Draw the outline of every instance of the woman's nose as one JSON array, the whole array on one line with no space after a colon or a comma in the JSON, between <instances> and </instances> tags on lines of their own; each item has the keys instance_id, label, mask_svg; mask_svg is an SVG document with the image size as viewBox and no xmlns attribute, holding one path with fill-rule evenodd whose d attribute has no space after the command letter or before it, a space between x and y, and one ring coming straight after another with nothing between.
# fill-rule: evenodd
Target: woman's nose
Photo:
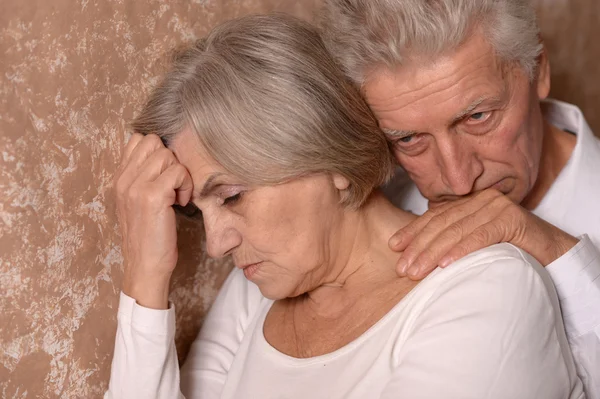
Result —
<instances>
[{"instance_id":1,"label":"woman's nose","mask_svg":"<svg viewBox=\"0 0 600 399\"><path fill-rule=\"evenodd\" d=\"M226 220L226 218L210 217L207 218L204 214L204 222L206 237L206 245L208 255L213 258L220 258L229 254L237 247L241 244L242 238L239 232L230 221Z\"/></svg>"}]
</instances>

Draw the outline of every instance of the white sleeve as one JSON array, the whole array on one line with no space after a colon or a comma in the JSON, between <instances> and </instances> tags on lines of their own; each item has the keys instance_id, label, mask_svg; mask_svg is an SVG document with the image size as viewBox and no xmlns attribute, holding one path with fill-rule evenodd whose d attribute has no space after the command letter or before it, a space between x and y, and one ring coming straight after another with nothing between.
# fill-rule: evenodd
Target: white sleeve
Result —
<instances>
[{"instance_id":1,"label":"white sleeve","mask_svg":"<svg viewBox=\"0 0 600 399\"><path fill-rule=\"evenodd\" d=\"M504 256L492 261L463 269L443 282L431 296L419 314L407 339L395 356L397 366L392 379L384 391L382 399L408 398L415 399L437 398L454 399L527 399L536 398L553 399L584 399L582 384L577 377L560 318L558 302L549 277L531 257Z\"/></svg>"},{"instance_id":2,"label":"white sleeve","mask_svg":"<svg viewBox=\"0 0 600 399\"><path fill-rule=\"evenodd\" d=\"M177 355L174 342L175 326L175 311L172 303L169 310L159 310L149 309L138 305L133 298L121 293L117 318L118 322L115 345L108 391L104 395L104 399L168 399L183 398L179 389L179 373Z\"/></svg>"},{"instance_id":3,"label":"white sleeve","mask_svg":"<svg viewBox=\"0 0 600 399\"><path fill-rule=\"evenodd\" d=\"M188 399L199 398L203 399L220 397L229 371L249 325L253 320L262 302L267 300L262 295L256 285L248 281L241 270L234 269L221 289L204 322L201 330L191 347L184 364L181 369L181 389Z\"/></svg>"},{"instance_id":4,"label":"white sleeve","mask_svg":"<svg viewBox=\"0 0 600 399\"><path fill-rule=\"evenodd\" d=\"M568 340L572 350L576 365L578 374L583 383L588 399L600 399L600 251L593 244L588 236L580 236L580 242L567 253L546 267L555 284L562 310Z\"/></svg>"},{"instance_id":5,"label":"white sleeve","mask_svg":"<svg viewBox=\"0 0 600 399\"><path fill-rule=\"evenodd\" d=\"M230 366L243 336L245 328L262 297L256 287L247 282L240 270L235 269L228 277L209 312L199 335L193 344L182 370L181 383L176 350L174 342L175 328L175 311L173 305L167 310L156 310L145 308L137 304L134 299L122 293L119 306L117 332L109 388L104 397L106 399L180 399L189 398L215 399L219 398Z\"/></svg>"}]
</instances>

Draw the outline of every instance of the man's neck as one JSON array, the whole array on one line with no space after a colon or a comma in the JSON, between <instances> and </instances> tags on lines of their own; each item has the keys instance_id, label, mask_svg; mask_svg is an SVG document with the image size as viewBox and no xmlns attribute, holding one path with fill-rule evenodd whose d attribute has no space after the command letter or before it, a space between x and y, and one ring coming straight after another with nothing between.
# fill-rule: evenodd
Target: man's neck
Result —
<instances>
[{"instance_id":1,"label":"man's neck","mask_svg":"<svg viewBox=\"0 0 600 399\"><path fill-rule=\"evenodd\" d=\"M527 196L521 203L523 207L529 210L535 209L541 202L550 189L552 185L569 160L577 142L577 137L558 128L544 120L544 136L541 156L538 173L538 177L533 188Z\"/></svg>"}]
</instances>

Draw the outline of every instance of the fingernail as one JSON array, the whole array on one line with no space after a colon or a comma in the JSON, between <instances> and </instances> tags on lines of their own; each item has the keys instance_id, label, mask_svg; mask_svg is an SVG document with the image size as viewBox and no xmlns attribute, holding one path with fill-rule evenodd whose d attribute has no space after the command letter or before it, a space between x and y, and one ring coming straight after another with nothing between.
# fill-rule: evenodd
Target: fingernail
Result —
<instances>
[{"instance_id":1,"label":"fingernail","mask_svg":"<svg viewBox=\"0 0 600 399\"><path fill-rule=\"evenodd\" d=\"M406 270L408 267L408 262L404 259L402 258L398 261L397 266L397 270L399 275L401 276L405 276L406 274Z\"/></svg>"},{"instance_id":2,"label":"fingernail","mask_svg":"<svg viewBox=\"0 0 600 399\"><path fill-rule=\"evenodd\" d=\"M399 237L395 236L394 236L390 238L389 245L391 248L395 248L396 247L400 244L401 240Z\"/></svg>"},{"instance_id":3,"label":"fingernail","mask_svg":"<svg viewBox=\"0 0 600 399\"><path fill-rule=\"evenodd\" d=\"M407 272L408 276L412 279L416 278L420 273L419 272L419 267L411 267Z\"/></svg>"},{"instance_id":4,"label":"fingernail","mask_svg":"<svg viewBox=\"0 0 600 399\"><path fill-rule=\"evenodd\" d=\"M448 266L451 262L452 264L452 259L450 258L442 258L439 262L439 266L443 268Z\"/></svg>"}]
</instances>

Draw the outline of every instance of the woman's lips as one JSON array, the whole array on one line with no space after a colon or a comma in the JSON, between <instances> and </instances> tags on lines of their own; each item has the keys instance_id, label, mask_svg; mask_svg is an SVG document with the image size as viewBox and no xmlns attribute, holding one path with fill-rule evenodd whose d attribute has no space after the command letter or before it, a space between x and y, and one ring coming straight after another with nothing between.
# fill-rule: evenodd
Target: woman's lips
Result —
<instances>
[{"instance_id":1,"label":"woman's lips","mask_svg":"<svg viewBox=\"0 0 600 399\"><path fill-rule=\"evenodd\" d=\"M256 272L259 268L262 262L256 262L258 263L249 264L241 267L243 270L245 277L250 281L252 277Z\"/></svg>"}]
</instances>

